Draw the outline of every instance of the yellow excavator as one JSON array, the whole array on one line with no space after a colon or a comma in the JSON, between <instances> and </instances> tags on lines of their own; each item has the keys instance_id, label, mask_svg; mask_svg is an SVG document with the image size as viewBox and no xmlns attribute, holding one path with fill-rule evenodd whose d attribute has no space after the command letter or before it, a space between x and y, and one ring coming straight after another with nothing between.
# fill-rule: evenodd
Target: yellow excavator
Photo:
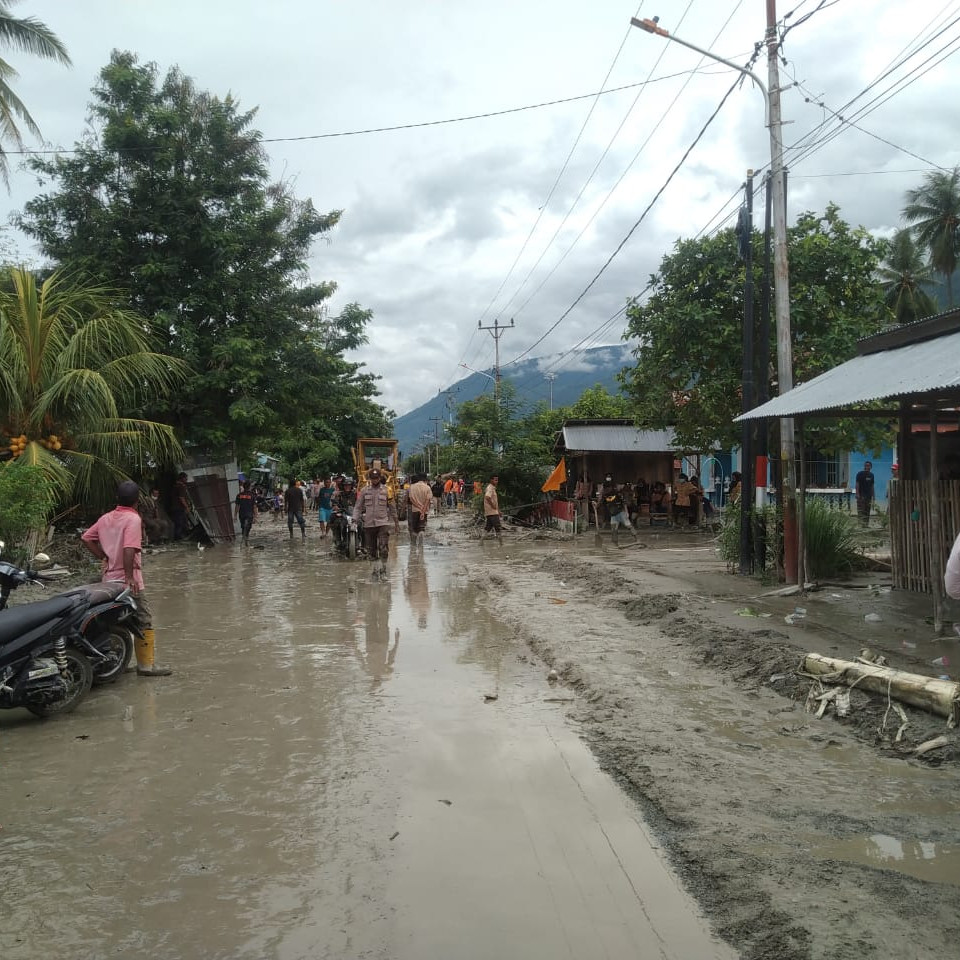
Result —
<instances>
[{"instance_id":1,"label":"yellow excavator","mask_svg":"<svg viewBox=\"0 0 960 960\"><path fill-rule=\"evenodd\" d=\"M375 438L362 438L357 440L352 452L358 491L366 484L369 472L375 468L379 469L384 484L395 501L398 511L401 506L399 483L400 470L400 452L397 439Z\"/></svg>"}]
</instances>

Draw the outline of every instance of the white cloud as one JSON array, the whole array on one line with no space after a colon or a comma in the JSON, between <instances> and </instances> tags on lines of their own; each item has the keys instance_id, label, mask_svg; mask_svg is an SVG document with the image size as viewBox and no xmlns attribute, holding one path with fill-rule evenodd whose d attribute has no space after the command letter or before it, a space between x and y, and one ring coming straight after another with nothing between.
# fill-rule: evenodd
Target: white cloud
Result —
<instances>
[{"instance_id":1,"label":"white cloud","mask_svg":"<svg viewBox=\"0 0 960 960\"><path fill-rule=\"evenodd\" d=\"M402 413L461 375L460 361L481 370L493 364L493 340L476 329L478 320L516 317L516 327L501 340L502 362L515 357L558 321L634 224L730 85L734 75L711 63L670 105L686 77L649 86L602 161L598 162L636 93L628 90L600 99L532 239L511 276L506 279L590 109L590 100L474 121L365 136L267 144L274 175L287 177L322 210L344 209L342 223L311 259L316 278L337 281L334 310L353 300L375 311L369 346L358 354L383 379L384 401ZM346 2L281 0L255 7L220 0L144 2L34 0L29 11L62 35L76 64L72 71L14 56L21 77L16 86L49 141L69 146L83 130L90 85L114 48L131 49L165 69L176 62L203 89L236 95L245 107L259 106L257 124L266 137L288 137L456 117L596 91L626 36L609 87L694 68L700 58L690 50L628 27L630 9L612 0L491 0L482 7L430 0ZM734 92L654 208L604 275L532 355L560 354L591 333L641 290L677 237L694 235L736 194L748 167L762 168L770 155L761 96L748 83ZM934 0L913 2L908 21L897 6L847 0L815 15L785 38L785 143L797 143L826 117L816 98L849 117L885 85L847 106L941 9ZM806 158L789 157L789 213L837 202L845 219L885 233L897 226L904 191L919 183L927 164L853 128ZM878 135L946 168L960 162L957 59L947 60L857 123ZM660 11L664 28L741 63L764 33L762 4L742 5L714 45L732 5L697 0L682 25L672 4ZM24 172L14 174L9 209L19 209L36 187ZM584 197L524 286L519 289L582 187ZM581 229L583 237L557 265ZM754 69L766 79L765 58ZM651 140L627 171L647 136Z\"/></svg>"}]
</instances>

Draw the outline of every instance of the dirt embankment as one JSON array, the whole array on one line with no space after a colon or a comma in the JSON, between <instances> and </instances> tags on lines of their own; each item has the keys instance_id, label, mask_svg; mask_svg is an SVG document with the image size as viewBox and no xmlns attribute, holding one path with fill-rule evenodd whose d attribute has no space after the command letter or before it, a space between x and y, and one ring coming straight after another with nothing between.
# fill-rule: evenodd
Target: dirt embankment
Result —
<instances>
[{"instance_id":1,"label":"dirt embankment","mask_svg":"<svg viewBox=\"0 0 960 960\"><path fill-rule=\"evenodd\" d=\"M765 597L758 582L725 575L707 540L647 534L639 548L596 550L591 543L532 542L516 547L465 545L474 579L498 614L580 695L571 714L602 764L637 799L672 860L722 936L748 958L860 960L865 957L940 957L960 943L960 851L956 844L955 801L960 791L960 750L955 743L920 760L912 755L917 744L947 731L943 720L905 706L909 722L899 743L893 742L901 721L882 696L853 690L849 719L817 718L804 707L812 681L796 674L801 652L854 658L865 645L886 655L893 666L934 675L946 668L929 662L960 646L955 639L931 642L929 628L880 582L835 585L804 597Z\"/></svg>"}]
</instances>

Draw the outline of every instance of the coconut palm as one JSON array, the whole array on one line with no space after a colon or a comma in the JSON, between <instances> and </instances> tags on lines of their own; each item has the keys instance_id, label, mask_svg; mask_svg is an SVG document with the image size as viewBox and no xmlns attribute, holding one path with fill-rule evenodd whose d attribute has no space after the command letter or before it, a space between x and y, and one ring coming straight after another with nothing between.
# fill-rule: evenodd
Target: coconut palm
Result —
<instances>
[{"instance_id":1,"label":"coconut palm","mask_svg":"<svg viewBox=\"0 0 960 960\"><path fill-rule=\"evenodd\" d=\"M0 48L12 48L41 58L54 60L69 66L71 61L64 45L44 23L32 17L19 18L12 15L10 8L18 0L0 0ZM18 75L15 69L4 59L0 58L0 142L14 142L18 149L23 149L24 144L17 121L21 122L39 140L40 131L26 107L9 85ZM5 155L0 150L0 177L8 184L8 163Z\"/></svg>"},{"instance_id":2,"label":"coconut palm","mask_svg":"<svg viewBox=\"0 0 960 960\"><path fill-rule=\"evenodd\" d=\"M902 211L904 218L912 225L917 242L929 251L931 264L936 271L944 275L946 281L949 307L954 307L952 275L956 269L960 255L960 166L955 166L952 171L935 171L927 175L922 186L906 193L907 202Z\"/></svg>"},{"instance_id":3,"label":"coconut palm","mask_svg":"<svg viewBox=\"0 0 960 960\"><path fill-rule=\"evenodd\" d=\"M933 298L924 290L922 285L931 281L932 271L914 242L909 228L897 231L891 241L888 253L878 270L878 278L883 286L885 301L894 313L898 323L907 323L937 313L937 306Z\"/></svg>"},{"instance_id":4,"label":"coconut palm","mask_svg":"<svg viewBox=\"0 0 960 960\"><path fill-rule=\"evenodd\" d=\"M13 459L41 466L53 494L98 502L109 500L117 481L153 463L172 461L181 452L171 426L131 416L143 403L167 394L183 380L187 369L181 361L153 352L146 320L121 308L106 288L85 285L58 271L41 284L25 268L13 268L0 291L0 424Z\"/></svg>"}]
</instances>

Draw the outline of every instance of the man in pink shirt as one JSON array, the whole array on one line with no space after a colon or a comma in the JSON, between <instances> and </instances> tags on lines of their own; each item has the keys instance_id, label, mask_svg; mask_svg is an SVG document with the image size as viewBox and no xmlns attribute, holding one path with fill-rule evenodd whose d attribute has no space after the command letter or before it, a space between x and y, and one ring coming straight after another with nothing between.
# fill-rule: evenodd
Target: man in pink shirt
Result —
<instances>
[{"instance_id":1,"label":"man in pink shirt","mask_svg":"<svg viewBox=\"0 0 960 960\"><path fill-rule=\"evenodd\" d=\"M136 623L142 635L136 638L137 673L141 676L166 676L172 672L170 668L154 663L155 639L150 609L145 597L141 563L142 523L137 507L140 490L134 481L125 481L119 484L117 493L118 507L104 515L81 536L82 541L89 552L103 562L103 581L122 581L132 590L137 602Z\"/></svg>"}]
</instances>

